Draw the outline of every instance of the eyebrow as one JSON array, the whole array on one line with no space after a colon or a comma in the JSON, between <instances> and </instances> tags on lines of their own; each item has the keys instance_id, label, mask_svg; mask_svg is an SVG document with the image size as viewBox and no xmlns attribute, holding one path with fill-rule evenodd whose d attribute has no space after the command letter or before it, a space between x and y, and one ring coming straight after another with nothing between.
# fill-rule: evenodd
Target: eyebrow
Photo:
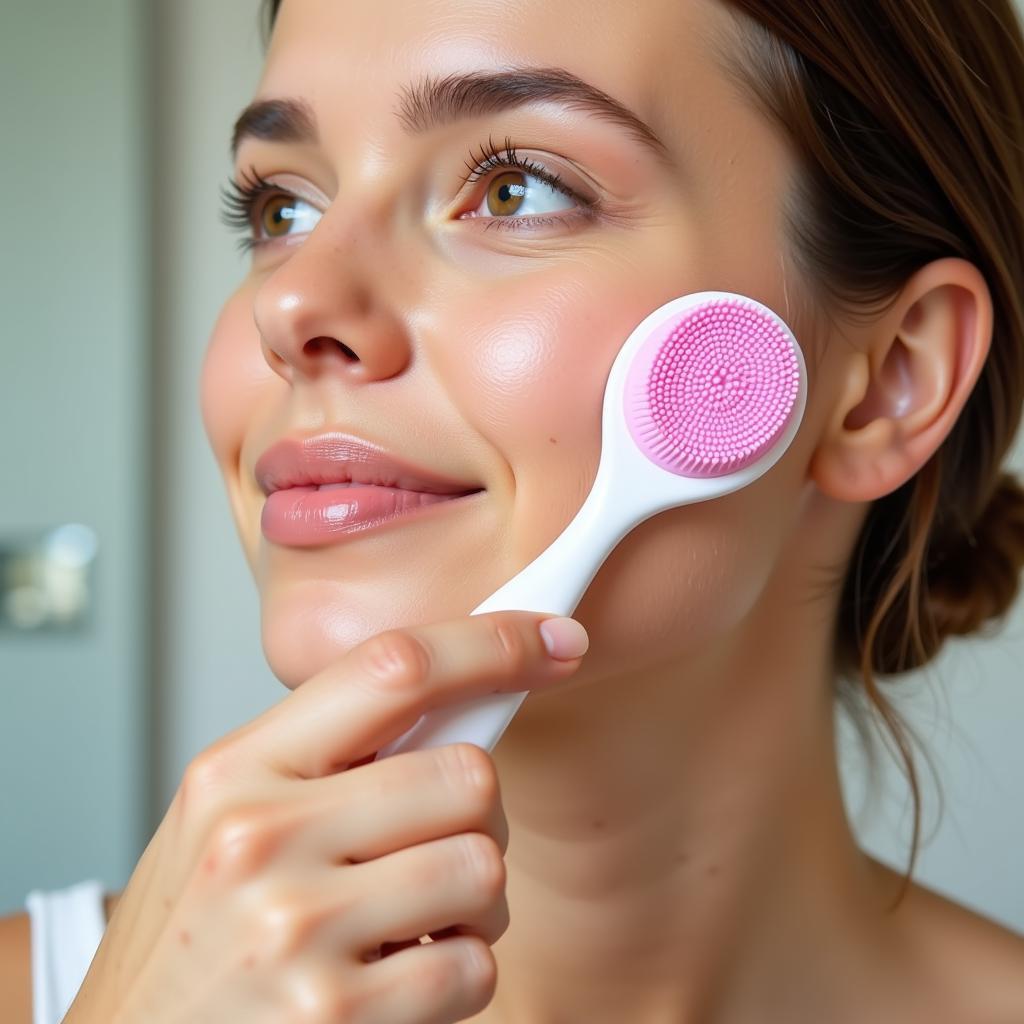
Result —
<instances>
[{"instance_id":1,"label":"eyebrow","mask_svg":"<svg viewBox=\"0 0 1024 1024\"><path fill-rule=\"evenodd\" d=\"M563 68L547 67L456 73L441 77L428 76L400 90L396 115L406 133L417 134L465 118L500 112L535 102L556 101L619 126L668 166L675 166L670 151L652 128L616 99ZM235 157L243 140L252 137L269 141L314 144L319 140L315 114L307 102L300 99L269 99L251 103L235 122L230 151Z\"/></svg>"}]
</instances>

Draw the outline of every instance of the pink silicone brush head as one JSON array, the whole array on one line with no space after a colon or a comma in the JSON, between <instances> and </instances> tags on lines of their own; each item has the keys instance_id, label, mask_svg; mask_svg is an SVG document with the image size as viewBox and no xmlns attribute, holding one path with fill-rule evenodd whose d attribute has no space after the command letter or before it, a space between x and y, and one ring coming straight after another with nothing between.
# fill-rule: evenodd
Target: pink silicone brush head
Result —
<instances>
[{"instance_id":1,"label":"pink silicone brush head","mask_svg":"<svg viewBox=\"0 0 1024 1024\"><path fill-rule=\"evenodd\" d=\"M673 473L691 477L716 477L748 467L771 449L787 426L800 389L801 370L784 324L759 304L735 295L701 303L653 331L635 354L624 387L625 422L637 446L652 462Z\"/></svg>"}]
</instances>

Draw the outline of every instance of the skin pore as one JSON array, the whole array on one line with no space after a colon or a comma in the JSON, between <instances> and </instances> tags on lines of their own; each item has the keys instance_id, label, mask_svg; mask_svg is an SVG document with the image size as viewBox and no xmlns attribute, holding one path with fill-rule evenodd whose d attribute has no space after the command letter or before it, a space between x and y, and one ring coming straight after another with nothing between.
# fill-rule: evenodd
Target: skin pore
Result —
<instances>
[{"instance_id":1,"label":"skin pore","mask_svg":"<svg viewBox=\"0 0 1024 1024\"><path fill-rule=\"evenodd\" d=\"M890 309L870 326L842 326L821 344L806 335L807 290L784 250L780 204L795 167L778 134L740 98L712 57L711 38L728 39L732 21L716 0L650 0L639 6L604 0L385 0L372 4L285 0L255 99L301 99L316 120L316 141L242 138L235 163L305 201L294 231L255 249L247 277L225 305L211 337L201 380L203 422L223 473L240 538L261 594L264 651L276 676L292 689L383 629L465 615L548 546L578 510L598 468L602 387L618 348L644 315L675 296L712 289L742 292L778 311L802 341L810 373L809 401L800 433L781 461L754 485L718 500L665 513L637 527L607 559L575 613L591 635L582 669L561 689L528 698L494 751L510 833L507 891L512 924L495 946L499 987L477 1024L564 1024L571 1021L684 1022L944 1020L964 1000L932 936L958 914L918 887L894 916L895 875L859 851L843 809L834 745L830 653L838 581L870 502L910 478L944 440L972 389L990 344L992 308L985 282L971 264L946 258L918 271ZM305 436L341 428L486 491L443 515L304 550L269 545L259 531L263 497L252 472L258 456L283 435ZM634 110L665 142L664 160L617 122L552 99L408 131L396 113L399 96L423 78L515 68L564 68ZM532 229L526 215L488 213L488 185L509 167L464 180L489 137L553 173L597 209L522 176L549 221Z\"/></svg>"}]
</instances>

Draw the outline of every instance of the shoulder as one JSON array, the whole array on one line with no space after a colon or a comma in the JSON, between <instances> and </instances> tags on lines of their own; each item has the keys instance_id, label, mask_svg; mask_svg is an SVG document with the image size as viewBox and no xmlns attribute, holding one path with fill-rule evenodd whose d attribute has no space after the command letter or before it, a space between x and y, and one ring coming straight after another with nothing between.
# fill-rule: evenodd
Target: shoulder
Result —
<instances>
[{"instance_id":1,"label":"shoulder","mask_svg":"<svg viewBox=\"0 0 1024 1024\"><path fill-rule=\"evenodd\" d=\"M963 1020L985 1024L1024 1021L1024 936L920 883L912 883L898 912L900 930L923 976L937 993L942 994L952 1020ZM901 882L901 875L874 860L873 865L895 887Z\"/></svg>"},{"instance_id":2,"label":"shoulder","mask_svg":"<svg viewBox=\"0 0 1024 1024\"><path fill-rule=\"evenodd\" d=\"M32 1024L32 972L31 921L28 913L23 911L0 918L0 1005L4 1007L3 1024ZM121 893L104 893L105 916L108 922L121 896Z\"/></svg>"},{"instance_id":3,"label":"shoulder","mask_svg":"<svg viewBox=\"0 0 1024 1024\"><path fill-rule=\"evenodd\" d=\"M0 1003L4 1008L4 1020L10 1024L30 1024L32 1019L31 954L30 920L27 913L23 912L0 918Z\"/></svg>"}]
</instances>

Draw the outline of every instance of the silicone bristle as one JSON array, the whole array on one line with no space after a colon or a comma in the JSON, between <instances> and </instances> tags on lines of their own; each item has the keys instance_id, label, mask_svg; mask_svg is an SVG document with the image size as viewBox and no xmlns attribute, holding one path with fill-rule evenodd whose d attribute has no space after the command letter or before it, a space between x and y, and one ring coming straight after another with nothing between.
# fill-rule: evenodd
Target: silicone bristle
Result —
<instances>
[{"instance_id":1,"label":"silicone bristle","mask_svg":"<svg viewBox=\"0 0 1024 1024\"><path fill-rule=\"evenodd\" d=\"M793 348L795 342L784 322L755 304L732 298L711 300L694 307L657 329L642 345L632 362L625 386L624 409L627 426L638 447L651 461L680 476L714 477L738 471L764 456L784 430L799 393L800 366Z\"/></svg>"}]
</instances>

